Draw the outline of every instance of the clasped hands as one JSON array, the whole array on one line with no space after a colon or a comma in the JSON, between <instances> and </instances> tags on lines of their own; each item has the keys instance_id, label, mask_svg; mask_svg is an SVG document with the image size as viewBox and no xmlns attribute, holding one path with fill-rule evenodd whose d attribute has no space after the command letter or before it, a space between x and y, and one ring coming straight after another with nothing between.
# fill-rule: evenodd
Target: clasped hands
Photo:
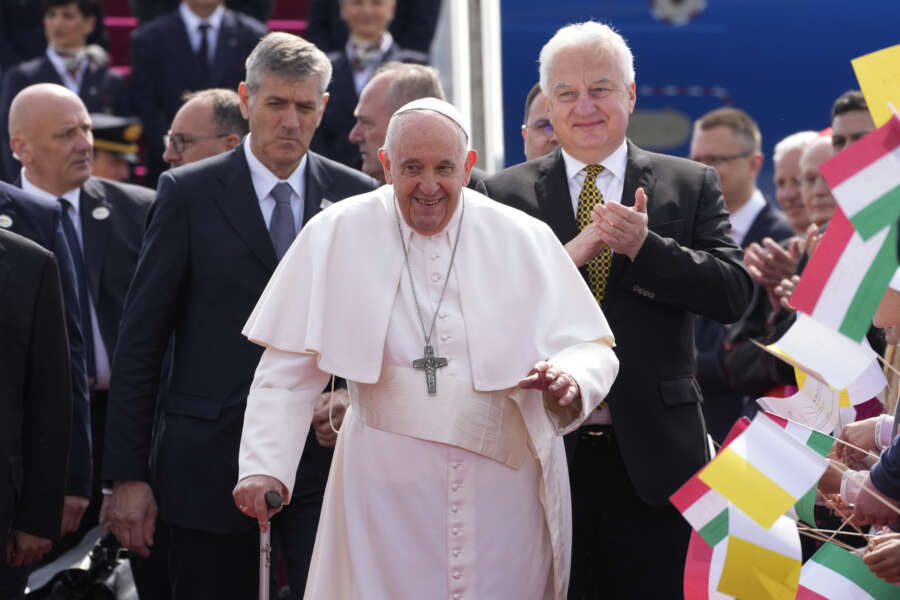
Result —
<instances>
[{"instance_id":1,"label":"clasped hands","mask_svg":"<svg viewBox=\"0 0 900 600\"><path fill-rule=\"evenodd\" d=\"M635 193L635 204L631 207L613 202L595 205L591 214L592 222L564 246L575 264L579 267L608 247L614 252L625 255L634 260L641 248L648 234L647 197L643 188L638 188Z\"/></svg>"}]
</instances>

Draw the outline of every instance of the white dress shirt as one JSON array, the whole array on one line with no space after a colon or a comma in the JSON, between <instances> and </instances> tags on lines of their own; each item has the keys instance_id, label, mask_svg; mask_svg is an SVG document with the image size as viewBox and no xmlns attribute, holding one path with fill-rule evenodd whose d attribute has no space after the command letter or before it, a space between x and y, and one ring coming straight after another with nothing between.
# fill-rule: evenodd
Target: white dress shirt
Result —
<instances>
[{"instance_id":1,"label":"white dress shirt","mask_svg":"<svg viewBox=\"0 0 900 600\"><path fill-rule=\"evenodd\" d=\"M756 189L749 199L743 206L733 213L729 215L732 229L731 234L734 240L739 246L743 246L743 241L756 218L766 205L766 201L760 190Z\"/></svg>"},{"instance_id":2,"label":"white dress shirt","mask_svg":"<svg viewBox=\"0 0 900 600\"><path fill-rule=\"evenodd\" d=\"M275 186L282 181L288 184L292 190L291 203L291 211L294 218L295 231L299 232L303 222L304 213L305 172L308 154L305 154L296 168L287 179L282 180L264 165L259 160L253 153L250 143L252 134L248 134L244 142L244 150L247 160L253 186L257 196L267 229L269 228L276 202L271 193Z\"/></svg>"},{"instance_id":3,"label":"white dress shirt","mask_svg":"<svg viewBox=\"0 0 900 600\"><path fill-rule=\"evenodd\" d=\"M191 46L195 53L199 51L202 40L202 35L199 27L201 23L205 23L209 25L207 32L208 48L208 62L212 64L215 54L218 37L225 9L223 5L219 5L211 15L207 18L203 19L197 15L189 8L184 1L179 6L180 16L185 24Z\"/></svg>"},{"instance_id":4,"label":"white dress shirt","mask_svg":"<svg viewBox=\"0 0 900 600\"><path fill-rule=\"evenodd\" d=\"M36 186L29 181L24 168L21 172L22 189L27 192L50 201L56 204L61 197L69 202L67 213L74 227L80 246L81 257L84 257L84 243L82 227L80 216L80 187L70 190L58 197ZM95 359L96 375L94 389L104 390L109 388L111 370L109 356L101 335L95 307L95 300L91 298L86 299L79 297L79 302L89 301L90 309ZM89 332L82 332L85 337Z\"/></svg>"},{"instance_id":5,"label":"white dress shirt","mask_svg":"<svg viewBox=\"0 0 900 600\"><path fill-rule=\"evenodd\" d=\"M84 75L88 62L88 56L84 55L74 76L69 72L63 59L52 47L48 46L46 50L46 55L62 80L64 86L74 93L79 94Z\"/></svg>"}]
</instances>

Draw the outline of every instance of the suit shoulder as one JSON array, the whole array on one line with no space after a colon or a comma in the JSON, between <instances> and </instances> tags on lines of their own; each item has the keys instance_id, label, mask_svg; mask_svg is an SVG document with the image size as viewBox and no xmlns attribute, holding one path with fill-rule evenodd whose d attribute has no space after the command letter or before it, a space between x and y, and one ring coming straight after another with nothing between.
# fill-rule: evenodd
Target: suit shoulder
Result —
<instances>
[{"instance_id":1,"label":"suit shoulder","mask_svg":"<svg viewBox=\"0 0 900 600\"><path fill-rule=\"evenodd\" d=\"M512 182L533 182L545 166L547 157L541 157L541 158L521 163L507 167L493 174L487 175L482 180L486 186L499 185L507 185Z\"/></svg>"},{"instance_id":2,"label":"suit shoulder","mask_svg":"<svg viewBox=\"0 0 900 600\"><path fill-rule=\"evenodd\" d=\"M391 58L391 60L407 63L420 64L425 65L429 64L429 58L427 54L423 52L415 50L397 47L397 48L394 54Z\"/></svg>"},{"instance_id":3,"label":"suit shoulder","mask_svg":"<svg viewBox=\"0 0 900 600\"><path fill-rule=\"evenodd\" d=\"M652 169L664 171L668 170L679 173L695 175L703 175L707 170L712 168L687 158L654 152L632 147L631 150L632 157L638 157L649 164Z\"/></svg>"},{"instance_id":4,"label":"suit shoulder","mask_svg":"<svg viewBox=\"0 0 900 600\"><path fill-rule=\"evenodd\" d=\"M156 193L153 189L133 184L119 182L97 177L91 177L91 181L104 188L107 196L118 199L122 199L145 209L149 208L150 204L154 201Z\"/></svg>"},{"instance_id":5,"label":"suit shoulder","mask_svg":"<svg viewBox=\"0 0 900 600\"><path fill-rule=\"evenodd\" d=\"M234 18L239 27L248 31L258 37L264 37L268 32L266 25L253 17L244 13L226 8L226 12L230 12Z\"/></svg>"},{"instance_id":6,"label":"suit shoulder","mask_svg":"<svg viewBox=\"0 0 900 600\"><path fill-rule=\"evenodd\" d=\"M169 35L182 24L177 9L175 11L159 16L141 25L131 33L131 39L133 43L144 43L155 37L163 35Z\"/></svg>"},{"instance_id":7,"label":"suit shoulder","mask_svg":"<svg viewBox=\"0 0 900 600\"><path fill-rule=\"evenodd\" d=\"M353 193L362 193L374 190L381 184L369 176L357 170L319 154L309 151L310 156L321 163L322 167L338 182L342 184L360 190Z\"/></svg>"},{"instance_id":8,"label":"suit shoulder","mask_svg":"<svg viewBox=\"0 0 900 600\"><path fill-rule=\"evenodd\" d=\"M31 264L40 264L48 260L56 261L54 254L39 244L19 234L6 230L0 229L0 248L8 255L16 256L16 260L22 260L21 256ZM0 260L4 254L0 251Z\"/></svg>"}]
</instances>

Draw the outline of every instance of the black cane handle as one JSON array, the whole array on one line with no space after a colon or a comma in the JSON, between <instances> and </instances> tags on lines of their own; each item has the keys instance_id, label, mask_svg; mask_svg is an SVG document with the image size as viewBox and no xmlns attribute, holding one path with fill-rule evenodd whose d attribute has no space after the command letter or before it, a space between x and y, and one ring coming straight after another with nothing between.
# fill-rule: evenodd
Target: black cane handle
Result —
<instances>
[{"instance_id":1,"label":"black cane handle","mask_svg":"<svg viewBox=\"0 0 900 600\"><path fill-rule=\"evenodd\" d=\"M268 507L275 509L282 507L282 497L280 493L273 490L271 490L265 493L265 499Z\"/></svg>"}]
</instances>

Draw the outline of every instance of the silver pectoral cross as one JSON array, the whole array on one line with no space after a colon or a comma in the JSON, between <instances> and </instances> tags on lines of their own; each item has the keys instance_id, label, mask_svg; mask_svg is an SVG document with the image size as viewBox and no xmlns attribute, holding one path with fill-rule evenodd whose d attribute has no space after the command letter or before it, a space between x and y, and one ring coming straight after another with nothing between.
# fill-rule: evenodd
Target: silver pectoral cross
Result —
<instances>
[{"instance_id":1,"label":"silver pectoral cross","mask_svg":"<svg viewBox=\"0 0 900 600\"><path fill-rule=\"evenodd\" d=\"M413 360L413 367L416 369L422 369L425 371L427 390L429 394L436 394L436 369L447 366L448 360L444 357L435 357L433 348L430 344L425 346L424 351L424 357Z\"/></svg>"}]
</instances>

